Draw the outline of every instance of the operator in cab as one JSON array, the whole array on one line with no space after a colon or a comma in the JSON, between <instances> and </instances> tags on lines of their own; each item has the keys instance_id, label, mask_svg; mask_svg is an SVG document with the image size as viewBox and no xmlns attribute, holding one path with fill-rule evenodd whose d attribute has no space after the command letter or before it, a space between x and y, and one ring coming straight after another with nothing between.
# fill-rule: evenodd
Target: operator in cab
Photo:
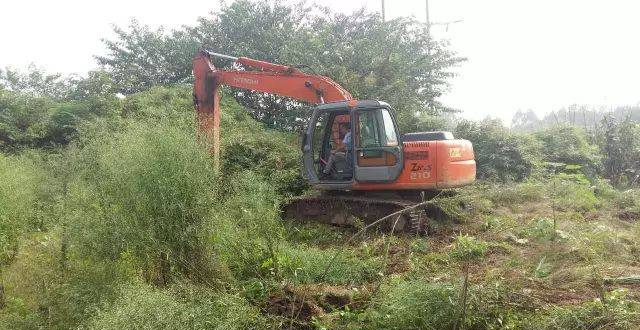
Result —
<instances>
[{"instance_id":1,"label":"operator in cab","mask_svg":"<svg viewBox=\"0 0 640 330\"><path fill-rule=\"evenodd\" d=\"M344 159L347 166L347 170L351 172L352 157L351 159L352 141L352 137L349 122L339 123L339 134L343 136L342 143L336 147L336 149L331 150L331 154L325 167L323 173L326 177L330 174L334 167L337 159L341 158Z\"/></svg>"}]
</instances>

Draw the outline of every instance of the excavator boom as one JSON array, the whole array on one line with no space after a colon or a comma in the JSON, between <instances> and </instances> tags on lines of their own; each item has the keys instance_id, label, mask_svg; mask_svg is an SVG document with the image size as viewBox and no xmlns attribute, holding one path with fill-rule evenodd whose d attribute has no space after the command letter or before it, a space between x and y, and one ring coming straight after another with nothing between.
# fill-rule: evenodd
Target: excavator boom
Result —
<instances>
[{"instance_id":1,"label":"excavator boom","mask_svg":"<svg viewBox=\"0 0 640 330\"><path fill-rule=\"evenodd\" d=\"M220 119L219 96L218 88L222 85L226 85L239 88L262 92L275 94L314 104L319 104L340 101L347 101L353 99L350 93L328 77L304 73L296 68L243 57L238 58L206 51L201 51L193 58L193 73L195 78L194 89L194 103L196 110L200 133L205 135L212 144L215 166L219 167L219 153L220 139L219 135ZM211 62L212 55L233 60L247 69L252 68L255 70L219 70Z\"/></svg>"}]
</instances>

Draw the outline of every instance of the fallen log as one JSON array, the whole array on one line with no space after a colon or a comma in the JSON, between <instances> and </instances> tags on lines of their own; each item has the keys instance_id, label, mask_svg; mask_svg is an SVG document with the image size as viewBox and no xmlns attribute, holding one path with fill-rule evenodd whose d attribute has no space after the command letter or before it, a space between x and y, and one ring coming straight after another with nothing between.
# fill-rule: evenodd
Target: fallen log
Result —
<instances>
[{"instance_id":1,"label":"fallen log","mask_svg":"<svg viewBox=\"0 0 640 330\"><path fill-rule=\"evenodd\" d=\"M640 284L640 275L633 275L631 276L619 277L611 278L607 278L607 277L603 279L605 285L606 284L610 284L608 285L615 284Z\"/></svg>"}]
</instances>

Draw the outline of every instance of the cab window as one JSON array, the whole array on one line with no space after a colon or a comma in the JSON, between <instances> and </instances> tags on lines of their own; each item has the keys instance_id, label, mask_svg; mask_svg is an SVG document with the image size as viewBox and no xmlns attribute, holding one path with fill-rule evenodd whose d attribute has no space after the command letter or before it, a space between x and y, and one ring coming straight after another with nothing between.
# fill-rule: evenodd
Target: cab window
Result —
<instances>
[{"instance_id":1,"label":"cab window","mask_svg":"<svg viewBox=\"0 0 640 330\"><path fill-rule=\"evenodd\" d=\"M377 147L392 147L398 145L398 139L393 120L390 113L385 109L381 109L378 111L361 111L358 116L359 140L358 147L364 148Z\"/></svg>"},{"instance_id":2,"label":"cab window","mask_svg":"<svg viewBox=\"0 0 640 330\"><path fill-rule=\"evenodd\" d=\"M379 127L378 120L376 115L376 111L361 111L358 116L358 125L360 136L358 143L359 147L367 148L372 147L378 147L382 146L379 132L378 127Z\"/></svg>"},{"instance_id":3,"label":"cab window","mask_svg":"<svg viewBox=\"0 0 640 330\"><path fill-rule=\"evenodd\" d=\"M381 111L384 124L384 128L386 140L386 146L398 146L398 141L397 136L394 124L392 118L390 114L387 110L383 109Z\"/></svg>"}]
</instances>

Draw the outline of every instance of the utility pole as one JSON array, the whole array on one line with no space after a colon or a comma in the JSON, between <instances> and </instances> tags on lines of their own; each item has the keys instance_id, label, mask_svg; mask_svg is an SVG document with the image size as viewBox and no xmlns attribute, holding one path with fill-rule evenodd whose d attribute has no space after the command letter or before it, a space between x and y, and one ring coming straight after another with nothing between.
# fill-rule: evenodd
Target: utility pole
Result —
<instances>
[{"instance_id":1,"label":"utility pole","mask_svg":"<svg viewBox=\"0 0 640 330\"><path fill-rule=\"evenodd\" d=\"M427 0L425 0L426 14L426 18L425 22L426 22L427 35L429 35L430 31L430 27L429 10L429 1Z\"/></svg>"},{"instance_id":2,"label":"utility pole","mask_svg":"<svg viewBox=\"0 0 640 330\"><path fill-rule=\"evenodd\" d=\"M385 21L385 1L383 0L381 0L381 14L383 22Z\"/></svg>"}]
</instances>

